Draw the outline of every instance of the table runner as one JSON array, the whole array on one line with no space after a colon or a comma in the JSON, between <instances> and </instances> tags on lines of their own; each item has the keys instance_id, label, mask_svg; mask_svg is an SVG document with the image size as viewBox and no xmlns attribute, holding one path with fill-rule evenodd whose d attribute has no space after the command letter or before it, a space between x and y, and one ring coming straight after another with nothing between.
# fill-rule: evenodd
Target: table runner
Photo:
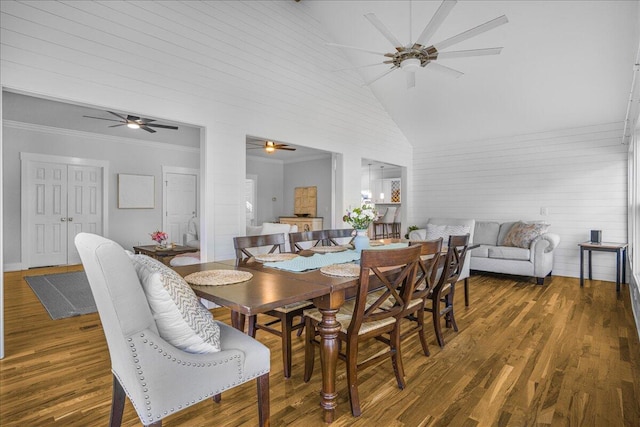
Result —
<instances>
[{"instance_id":1,"label":"table runner","mask_svg":"<svg viewBox=\"0 0 640 427\"><path fill-rule=\"evenodd\" d=\"M322 254L315 254L309 257L302 256L288 261L278 262L267 262L263 264L264 266L274 268L295 272L301 272L309 270L313 270L333 264L339 264L356 261L360 260L360 253L354 250L348 250L343 252ZM373 250L380 250L395 249L407 247L408 243L393 243L388 245L367 248Z\"/></svg>"}]
</instances>

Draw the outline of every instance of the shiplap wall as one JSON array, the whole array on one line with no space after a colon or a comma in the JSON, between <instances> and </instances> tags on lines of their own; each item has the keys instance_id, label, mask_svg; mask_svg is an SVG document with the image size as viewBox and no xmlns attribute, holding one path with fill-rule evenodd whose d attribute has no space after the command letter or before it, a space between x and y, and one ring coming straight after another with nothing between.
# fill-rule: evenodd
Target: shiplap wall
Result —
<instances>
[{"instance_id":1,"label":"shiplap wall","mask_svg":"<svg viewBox=\"0 0 640 427\"><path fill-rule=\"evenodd\" d=\"M232 237L244 231L244 212L245 140L247 133L342 154L341 186L336 215L341 215L343 206L359 203L361 156L408 167L413 149L383 108L355 72L332 72L345 66L342 53L324 45L328 39L319 23L308 14L305 4L288 1L108 1L102 2L74 1L0 2L1 81L3 88L202 126L204 142L202 152L204 226L202 231L203 253L209 260L233 256Z\"/></svg>"},{"instance_id":2,"label":"shiplap wall","mask_svg":"<svg viewBox=\"0 0 640 427\"><path fill-rule=\"evenodd\" d=\"M550 231L560 234L561 240L554 261L553 275L579 277L579 254L577 243L589 240L590 229L602 229L604 241L627 242L627 146L621 143L623 123L612 123L483 141L462 142L445 146L430 143L428 148L415 150L413 168L413 211L408 223L424 226L427 218L438 216L502 221L525 220L545 220L551 224ZM593 279L615 281L615 256L607 253L593 253ZM548 208L548 215L541 215L541 208Z\"/></svg>"}]
</instances>

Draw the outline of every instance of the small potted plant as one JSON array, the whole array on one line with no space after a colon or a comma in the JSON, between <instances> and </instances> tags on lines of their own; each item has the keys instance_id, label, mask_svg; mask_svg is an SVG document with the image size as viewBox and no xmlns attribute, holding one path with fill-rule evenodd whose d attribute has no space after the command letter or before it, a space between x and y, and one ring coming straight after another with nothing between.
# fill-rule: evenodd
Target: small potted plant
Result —
<instances>
[{"instance_id":1,"label":"small potted plant","mask_svg":"<svg viewBox=\"0 0 640 427\"><path fill-rule=\"evenodd\" d=\"M343 221L351 225L356 231L356 236L353 241L355 249L359 251L365 248L369 247L369 238L367 234L367 230L370 224L374 221L377 216L377 213L373 205L365 203L353 209L348 209L346 213L343 217Z\"/></svg>"},{"instance_id":2,"label":"small potted plant","mask_svg":"<svg viewBox=\"0 0 640 427\"><path fill-rule=\"evenodd\" d=\"M413 225L408 227L407 232L404 237L406 238L404 239L409 239L409 236L412 231L420 229L419 228L419 227L415 225Z\"/></svg>"},{"instance_id":3,"label":"small potted plant","mask_svg":"<svg viewBox=\"0 0 640 427\"><path fill-rule=\"evenodd\" d=\"M168 238L168 234L162 231L158 230L156 230L156 231L150 234L150 235L152 239L153 240L158 243L158 249L162 249L166 248L166 241Z\"/></svg>"}]
</instances>

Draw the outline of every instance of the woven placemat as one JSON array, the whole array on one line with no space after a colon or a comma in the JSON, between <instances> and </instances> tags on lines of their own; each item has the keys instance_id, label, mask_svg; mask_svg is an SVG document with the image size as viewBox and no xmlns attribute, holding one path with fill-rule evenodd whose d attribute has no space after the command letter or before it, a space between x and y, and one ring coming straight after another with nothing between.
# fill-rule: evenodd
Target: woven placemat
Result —
<instances>
[{"instance_id":1,"label":"woven placemat","mask_svg":"<svg viewBox=\"0 0 640 427\"><path fill-rule=\"evenodd\" d=\"M270 253L272 254L267 254L255 255L254 258L256 261L263 262L276 262L287 261L298 257L299 255L291 253Z\"/></svg>"},{"instance_id":2,"label":"woven placemat","mask_svg":"<svg viewBox=\"0 0 640 427\"><path fill-rule=\"evenodd\" d=\"M370 241L369 244L369 246L374 247L380 246L384 246L385 244L384 242L376 241Z\"/></svg>"},{"instance_id":3,"label":"woven placemat","mask_svg":"<svg viewBox=\"0 0 640 427\"><path fill-rule=\"evenodd\" d=\"M356 264L352 263L348 263L344 264L334 264L330 265L320 268L321 273L331 276L342 277L358 277L360 273L360 266Z\"/></svg>"},{"instance_id":4,"label":"woven placemat","mask_svg":"<svg viewBox=\"0 0 640 427\"><path fill-rule=\"evenodd\" d=\"M190 274L184 277L188 284L212 286L225 285L242 282L249 280L253 277L252 273L234 270L209 270L205 271L202 271Z\"/></svg>"},{"instance_id":5,"label":"woven placemat","mask_svg":"<svg viewBox=\"0 0 640 427\"><path fill-rule=\"evenodd\" d=\"M309 250L313 252L322 254L325 253L333 253L346 251L348 248L344 246L317 246L309 249Z\"/></svg>"}]
</instances>

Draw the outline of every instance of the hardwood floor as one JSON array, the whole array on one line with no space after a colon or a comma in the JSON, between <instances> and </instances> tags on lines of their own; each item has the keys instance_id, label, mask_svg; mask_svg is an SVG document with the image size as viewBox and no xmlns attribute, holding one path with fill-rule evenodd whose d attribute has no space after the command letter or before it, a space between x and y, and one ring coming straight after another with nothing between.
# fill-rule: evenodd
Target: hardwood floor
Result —
<instances>
[{"instance_id":1,"label":"hardwood floor","mask_svg":"<svg viewBox=\"0 0 640 427\"><path fill-rule=\"evenodd\" d=\"M640 346L629 301L628 285L624 285L618 298L612 282L587 281L582 289L574 278L555 277L543 287L519 278L475 275L471 279L471 306L465 309L462 291L456 294L457 319L460 332L445 330L446 348L438 348L431 326L428 336L432 356L424 357L417 336L408 336L402 347L407 384L406 390L398 390L389 362L363 370L359 376L363 416L354 419L349 411L344 364L338 364L339 405L334 426L640 426ZM98 314L93 314L52 321L22 277L27 274L33 275L77 270L77 267L5 273L5 359L0 362L0 425L5 426L74 426L107 425L111 394L110 361ZM320 380L319 361L310 383L303 383L304 354L302 337L294 338L292 377L288 381L283 378L279 338L258 331L258 338L271 348L271 422L273 426L322 426L319 398ZM256 383L252 381L223 394L220 405L207 400L164 420L164 425L218 425L257 426ZM127 399L123 426L141 425ZM215 318L229 322L228 309L213 310ZM368 347L361 350L366 353L377 349Z\"/></svg>"}]
</instances>

